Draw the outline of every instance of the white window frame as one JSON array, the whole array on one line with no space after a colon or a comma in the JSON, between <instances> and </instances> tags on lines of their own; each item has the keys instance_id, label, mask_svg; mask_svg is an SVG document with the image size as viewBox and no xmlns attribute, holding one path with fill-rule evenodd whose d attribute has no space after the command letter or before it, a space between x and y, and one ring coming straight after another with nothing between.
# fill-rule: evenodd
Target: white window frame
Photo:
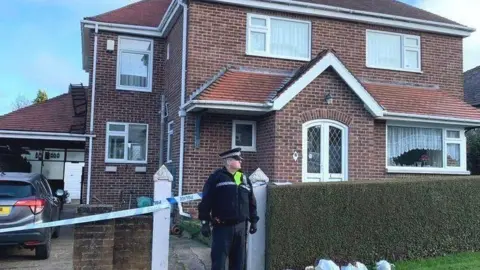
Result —
<instances>
[{"instance_id":1,"label":"white window frame","mask_svg":"<svg viewBox=\"0 0 480 270\"><path fill-rule=\"evenodd\" d=\"M152 92L153 72L153 61L154 41L153 39L141 38L129 36L118 36L117 57L116 83L116 89L119 90L135 91L144 92ZM141 53L149 55L149 59L148 74L149 76L147 80L147 87L139 87L120 85L120 74L121 60L122 62L121 56L122 52ZM142 41L151 42L151 51L134 50L122 49L121 45L122 39L129 39Z\"/></svg>"},{"instance_id":2,"label":"white window frame","mask_svg":"<svg viewBox=\"0 0 480 270\"><path fill-rule=\"evenodd\" d=\"M233 120L232 125L232 148L241 147L243 152L256 152L256 122L254 121L237 120ZM236 143L236 126L237 124L250 125L252 126L252 146L237 146Z\"/></svg>"},{"instance_id":3,"label":"white window frame","mask_svg":"<svg viewBox=\"0 0 480 270\"><path fill-rule=\"evenodd\" d=\"M462 175L471 173L467 169L467 164L466 141L465 131L463 127L444 125L439 125L427 123L407 123L398 121L388 121L385 128L385 160L386 168L388 173L403 173L426 174L455 174ZM443 147L442 151L443 159L443 167L439 168L435 167L409 167L389 166L388 157L388 126L408 127L429 128L442 129L442 133ZM460 144L460 166L458 167L447 166L447 143L456 143ZM458 131L460 135L460 138L447 138L447 131Z\"/></svg>"},{"instance_id":4,"label":"white window frame","mask_svg":"<svg viewBox=\"0 0 480 270\"><path fill-rule=\"evenodd\" d=\"M391 70L400 71L413 72L418 73L422 73L422 61L421 48L422 46L421 41L421 37L416 35L403 34L401 33L383 31L367 29L366 31L365 44L365 48L366 56L365 61L366 67L370 68ZM396 68L380 66L377 66L369 64L368 43L369 33L378 33L383 34L401 36L401 56L400 54L402 68ZM418 51L418 68L405 68L405 61L406 50L414 51ZM418 42L418 48L414 47L410 47L405 45L405 39L407 38L412 39L416 39Z\"/></svg>"},{"instance_id":5,"label":"white window frame","mask_svg":"<svg viewBox=\"0 0 480 270\"><path fill-rule=\"evenodd\" d=\"M311 21L293 19L275 16L271 16L249 13L247 15L246 48L246 55L257 56L275 58L292 60L309 61L311 60L311 54L312 32ZM270 19L275 19L280 20L294 22L304 23L308 25L308 57L305 58L280 55L275 55L270 53ZM252 51L250 48L250 36L252 31L265 33L266 37L265 44L266 48L265 52ZM252 18L265 19L266 21L266 27L256 26L252 26L251 23Z\"/></svg>"},{"instance_id":6,"label":"white window frame","mask_svg":"<svg viewBox=\"0 0 480 270\"><path fill-rule=\"evenodd\" d=\"M166 56L166 60L169 60L170 58L170 43L167 43L167 45L166 52L167 50Z\"/></svg>"},{"instance_id":7,"label":"white window frame","mask_svg":"<svg viewBox=\"0 0 480 270\"><path fill-rule=\"evenodd\" d=\"M148 139L149 125L145 123L139 123L117 122L106 122L106 133L105 162L108 163L125 163L140 164L144 164L148 163ZM127 159L128 155L129 125L142 125L146 126L146 140L145 144L147 154L144 161L140 161L130 160ZM108 154L109 150L109 136L125 136L124 153L124 159L111 159ZM114 125L121 125L125 126L125 131L109 131L109 126L113 124Z\"/></svg>"},{"instance_id":8,"label":"white window frame","mask_svg":"<svg viewBox=\"0 0 480 270\"><path fill-rule=\"evenodd\" d=\"M171 148L170 147L170 143L173 142L174 129L173 127L174 121L170 121L167 125L167 163L171 163L172 161L172 156L171 154L173 149Z\"/></svg>"}]
</instances>

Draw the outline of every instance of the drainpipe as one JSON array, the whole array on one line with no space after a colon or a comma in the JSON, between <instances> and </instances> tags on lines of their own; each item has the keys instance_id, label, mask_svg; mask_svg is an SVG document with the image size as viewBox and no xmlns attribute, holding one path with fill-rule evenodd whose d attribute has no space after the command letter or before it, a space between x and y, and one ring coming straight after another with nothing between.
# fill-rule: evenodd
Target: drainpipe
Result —
<instances>
[{"instance_id":1,"label":"drainpipe","mask_svg":"<svg viewBox=\"0 0 480 270\"><path fill-rule=\"evenodd\" d=\"M165 96L166 95L162 94L161 99L160 122L160 142L159 161L159 168L163 165L164 161L163 160L163 152L164 142L163 144L164 138L164 129L165 121L164 117L165 111Z\"/></svg>"},{"instance_id":2,"label":"drainpipe","mask_svg":"<svg viewBox=\"0 0 480 270\"><path fill-rule=\"evenodd\" d=\"M94 48L93 66L92 83L91 105L90 120L90 134L93 135L94 125L93 126L94 116L94 103L95 99L96 79L96 74L97 54L98 32L98 23L95 24ZM90 204L90 194L91 184L92 156L93 140L92 135L89 138L89 143L88 166L87 189L87 197L86 204Z\"/></svg>"},{"instance_id":3,"label":"drainpipe","mask_svg":"<svg viewBox=\"0 0 480 270\"><path fill-rule=\"evenodd\" d=\"M181 102L179 114L180 118L180 146L179 169L179 184L178 188L179 192L178 196L182 196L183 180L184 151L185 136L185 121L186 113L184 107L186 91L186 74L187 42L187 35L188 7L182 0L178 0L179 5L183 6L183 24L182 47L182 65L181 96ZM191 217L189 214L184 212L182 204L178 202L179 214L182 216Z\"/></svg>"}]
</instances>

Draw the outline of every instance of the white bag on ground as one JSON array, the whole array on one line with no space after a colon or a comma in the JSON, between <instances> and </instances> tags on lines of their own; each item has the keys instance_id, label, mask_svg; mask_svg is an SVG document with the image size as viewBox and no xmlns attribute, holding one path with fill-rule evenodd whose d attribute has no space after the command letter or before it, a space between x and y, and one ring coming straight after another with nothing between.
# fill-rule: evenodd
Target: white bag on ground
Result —
<instances>
[{"instance_id":1,"label":"white bag on ground","mask_svg":"<svg viewBox=\"0 0 480 270\"><path fill-rule=\"evenodd\" d=\"M321 259L318 263L316 267L315 266L315 270L340 270L339 266L336 265L333 261L329 260Z\"/></svg>"},{"instance_id":2,"label":"white bag on ground","mask_svg":"<svg viewBox=\"0 0 480 270\"><path fill-rule=\"evenodd\" d=\"M377 269L378 270L392 270L392 266L394 270L395 268L395 266L394 265L389 263L389 262L385 260L382 260L376 263Z\"/></svg>"}]
</instances>

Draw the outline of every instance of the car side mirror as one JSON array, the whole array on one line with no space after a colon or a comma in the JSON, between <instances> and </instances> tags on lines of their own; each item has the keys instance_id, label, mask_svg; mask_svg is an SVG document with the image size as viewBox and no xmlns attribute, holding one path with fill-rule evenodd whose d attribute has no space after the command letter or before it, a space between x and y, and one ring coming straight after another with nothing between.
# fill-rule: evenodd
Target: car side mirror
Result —
<instances>
[{"instance_id":1,"label":"car side mirror","mask_svg":"<svg viewBox=\"0 0 480 270\"><path fill-rule=\"evenodd\" d=\"M62 189L58 189L57 191L56 189L56 196L61 197L64 195L64 191Z\"/></svg>"}]
</instances>

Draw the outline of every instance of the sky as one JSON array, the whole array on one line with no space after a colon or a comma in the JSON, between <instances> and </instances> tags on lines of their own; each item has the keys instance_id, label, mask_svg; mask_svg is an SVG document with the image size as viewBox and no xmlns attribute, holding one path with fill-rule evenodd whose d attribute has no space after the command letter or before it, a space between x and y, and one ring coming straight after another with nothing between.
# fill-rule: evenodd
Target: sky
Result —
<instances>
[{"instance_id":1,"label":"sky","mask_svg":"<svg viewBox=\"0 0 480 270\"><path fill-rule=\"evenodd\" d=\"M50 98L67 92L70 83L88 85L88 75L82 68L80 22L84 17L92 16L118 8L138 0L9 0L3 2L0 11L0 31L4 38L0 44L0 116L12 110L12 105L18 96L23 96L30 100L34 99L38 89L45 89ZM400 0L402 1L441 15L465 25L476 28L477 32L464 40L464 71L480 65L480 20L477 15L480 8L480 0Z\"/></svg>"}]
</instances>

